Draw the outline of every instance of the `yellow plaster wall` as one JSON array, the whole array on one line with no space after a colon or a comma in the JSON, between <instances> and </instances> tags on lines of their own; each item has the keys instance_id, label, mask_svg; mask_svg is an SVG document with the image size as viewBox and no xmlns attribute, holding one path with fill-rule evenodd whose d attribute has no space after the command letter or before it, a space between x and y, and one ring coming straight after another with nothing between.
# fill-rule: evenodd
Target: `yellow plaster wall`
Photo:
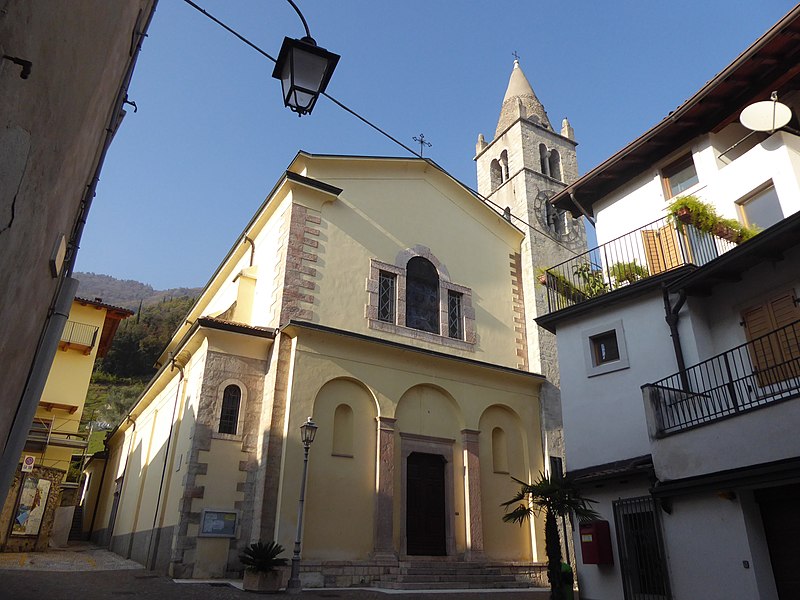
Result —
<instances>
[{"instance_id":1,"label":"yellow plaster wall","mask_svg":"<svg viewBox=\"0 0 800 600\"><path fill-rule=\"evenodd\" d=\"M192 500L192 511L199 513L204 509L235 510L235 502L243 500L243 494L237 490L237 484L246 482L246 473L238 469L239 462L246 459L247 455L241 451L241 441L211 439L210 451L200 451L198 462L208 464L206 475L197 475L196 485L205 488L203 497ZM193 574L194 578L224 577L228 556L230 538L215 538L197 537L195 570ZM189 524L189 535L197 535L200 528L198 524Z\"/></svg>"},{"instance_id":2,"label":"yellow plaster wall","mask_svg":"<svg viewBox=\"0 0 800 600\"><path fill-rule=\"evenodd\" d=\"M401 447L399 432L454 439L453 454L455 528L457 552L465 551L464 486L461 429L481 429L481 462L486 444L491 447L491 429L486 434L483 429L500 421L509 428L510 449L514 471L524 478L527 469L537 472L541 467L541 448L538 412L538 382L533 378L431 357L331 334L310 331L297 328L297 349L290 386L290 405L285 428L286 440L278 520L278 541L290 549L294 539L303 455L299 427L309 414L320 418L317 439L311 449L310 458L305 536L315 557L333 556L333 549L344 542L351 549L369 547L374 528L372 517L357 502L373 503L377 463L377 446L371 452L372 467L359 475L353 489L371 489L372 493L360 500L354 492L349 497L330 492L331 482L356 481L342 465L348 461L330 456L331 432L327 432L337 402L346 397L364 408L353 413L358 426L355 434L365 436L364 444L373 444L376 428L371 407L378 404L378 415L397 419L395 449L394 515L395 547L399 551L401 475ZM530 531L521 533L502 523L484 522L493 544L504 536L511 541L512 551L497 554L512 555L518 560L531 559ZM355 529L341 539L329 533L336 525L323 523L324 519L343 520ZM497 490L485 492L484 505L507 499L508 484L504 483ZM337 383L333 400L327 401L327 385L342 379L352 380L350 387ZM516 436L503 411L515 413ZM543 556L543 547L538 540L534 543L533 556ZM500 517L489 510L484 518L493 520ZM322 394L326 409L314 403ZM486 410L492 405L504 405L507 409ZM483 489L496 483L488 476ZM360 550L359 558L367 558L367 553ZM313 532L317 526L325 533Z\"/></svg>"},{"instance_id":3,"label":"yellow plaster wall","mask_svg":"<svg viewBox=\"0 0 800 600\"><path fill-rule=\"evenodd\" d=\"M505 511L499 504L512 498L519 489L519 485L512 480L512 476L527 482L531 471L527 440L527 435L518 416L507 407L495 405L486 409L480 420L480 449L481 479L483 489L482 506L482 514L484 541L484 550L489 558L501 560L511 560L523 556L530 561L532 549L531 545L530 526L502 523L502 517ZM492 433L495 428L501 428L505 434L507 465L507 473L501 470L495 471L493 458Z\"/></svg>"},{"instance_id":4,"label":"yellow plaster wall","mask_svg":"<svg viewBox=\"0 0 800 600\"><path fill-rule=\"evenodd\" d=\"M88 354L76 349L57 350L34 418L52 422L52 431L63 433L77 433L96 356L99 341L107 309L81 305L77 302L73 302L70 312L69 321L98 327L96 342ZM41 454L34 453L43 464L67 471L72 454L82 454L80 449L62 447L51 445ZM40 404L50 402L77 407L74 413L59 408L47 409Z\"/></svg>"},{"instance_id":5,"label":"yellow plaster wall","mask_svg":"<svg viewBox=\"0 0 800 600\"><path fill-rule=\"evenodd\" d=\"M312 417L319 427L312 449L313 459L309 461L309 481L303 555L309 559L326 560L347 560L364 558L372 551L374 508L376 434L376 404L369 391L355 381L336 379L326 383L316 396ZM337 407L344 404L352 408L351 431L337 431L337 435L350 437L352 442L350 456L336 455L334 445L334 415Z\"/></svg>"},{"instance_id":6,"label":"yellow plaster wall","mask_svg":"<svg viewBox=\"0 0 800 600\"><path fill-rule=\"evenodd\" d=\"M307 174L344 190L337 200L323 203L312 193L299 191L293 195L295 201L320 211L322 222L317 268L315 298L316 321L333 327L374 335L363 314L367 298L365 283L369 275L371 258L394 264L398 253L420 244L428 247L447 269L452 282L472 289L478 337L474 352L448 349L448 352L502 365L517 366L509 255L518 251L522 236L470 196L431 167L422 167L372 162L309 160ZM379 336L409 344L409 338L381 332ZM441 350L442 346L416 340L414 345Z\"/></svg>"}]
</instances>

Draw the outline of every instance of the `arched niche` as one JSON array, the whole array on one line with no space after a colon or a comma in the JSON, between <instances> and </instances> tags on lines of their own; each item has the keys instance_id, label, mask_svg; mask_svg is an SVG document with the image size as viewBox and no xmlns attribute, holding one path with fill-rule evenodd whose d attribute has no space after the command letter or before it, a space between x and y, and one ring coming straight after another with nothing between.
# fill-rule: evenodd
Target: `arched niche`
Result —
<instances>
[{"instance_id":1,"label":"arched niche","mask_svg":"<svg viewBox=\"0 0 800 600\"><path fill-rule=\"evenodd\" d=\"M492 405L483 412L479 421L480 439L480 469L484 550L488 558L499 560L528 560L532 559L531 528L502 522L504 510L501 504L514 496L520 487L511 477L525 481L529 479L529 467L527 437L520 418L510 407L502 405ZM496 456L497 451L505 456ZM507 467L498 469L499 465Z\"/></svg>"},{"instance_id":2,"label":"arched niche","mask_svg":"<svg viewBox=\"0 0 800 600\"><path fill-rule=\"evenodd\" d=\"M318 428L309 458L303 548L304 557L317 560L347 560L366 559L373 547L376 454L377 412L374 396L367 387L357 380L347 379L334 379L324 384L316 395L312 416ZM350 452L336 452L344 447Z\"/></svg>"}]
</instances>

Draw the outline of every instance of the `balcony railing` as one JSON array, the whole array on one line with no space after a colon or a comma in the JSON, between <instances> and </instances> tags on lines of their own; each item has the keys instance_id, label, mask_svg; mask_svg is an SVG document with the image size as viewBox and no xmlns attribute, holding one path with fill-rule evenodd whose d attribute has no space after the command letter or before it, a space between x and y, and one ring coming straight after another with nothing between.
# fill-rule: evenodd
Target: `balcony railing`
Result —
<instances>
[{"instance_id":1,"label":"balcony railing","mask_svg":"<svg viewBox=\"0 0 800 600\"><path fill-rule=\"evenodd\" d=\"M668 435L766 406L779 401L800 397L800 324L799 320L654 383L643 386L645 401L651 402L657 435Z\"/></svg>"},{"instance_id":2,"label":"balcony railing","mask_svg":"<svg viewBox=\"0 0 800 600\"><path fill-rule=\"evenodd\" d=\"M735 247L735 243L699 230L692 225L672 222L668 217L664 217L546 270L540 278L540 283L547 287L549 313L557 311L605 294L669 270L688 264L701 266Z\"/></svg>"},{"instance_id":3,"label":"balcony railing","mask_svg":"<svg viewBox=\"0 0 800 600\"><path fill-rule=\"evenodd\" d=\"M64 350L68 348L73 347L87 351L94 347L99 329L99 327L73 321L69 320L66 324L62 333L60 341L60 348Z\"/></svg>"}]
</instances>

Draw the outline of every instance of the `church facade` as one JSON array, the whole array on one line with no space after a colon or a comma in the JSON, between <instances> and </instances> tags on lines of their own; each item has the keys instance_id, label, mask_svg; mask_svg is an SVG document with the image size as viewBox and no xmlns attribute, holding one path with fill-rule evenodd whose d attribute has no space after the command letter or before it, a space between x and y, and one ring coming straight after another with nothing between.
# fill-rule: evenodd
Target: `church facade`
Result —
<instances>
[{"instance_id":1,"label":"church facade","mask_svg":"<svg viewBox=\"0 0 800 600\"><path fill-rule=\"evenodd\" d=\"M309 458L302 552L304 585L397 584L402 562L428 556L455 562L499 563L531 573L530 564L545 561L542 526L535 518L526 528L503 523L501 504L519 489L512 477L528 481L545 468L540 400L548 358L538 345L528 299L539 293L528 278L536 249L525 231L427 159L321 156L300 152L286 170L218 268L160 358L161 368L124 422L109 436L107 452L91 464L89 488L96 499L93 537L123 555L176 577L220 577L242 571L237 556L252 540L274 540L291 549L295 536L303 460L300 427L310 416L319 427ZM529 194L528 181L549 190L574 170L574 142L535 123L529 113L513 122L478 157L479 180L494 177L493 151L503 146L512 168L530 158L510 138L532 125L563 158L550 159L546 175L523 166L488 192L498 204L513 184ZM562 236L582 240L582 228L561 215ZM503 106L503 114L526 109L527 95ZM510 208L527 216L543 195Z\"/></svg>"}]
</instances>

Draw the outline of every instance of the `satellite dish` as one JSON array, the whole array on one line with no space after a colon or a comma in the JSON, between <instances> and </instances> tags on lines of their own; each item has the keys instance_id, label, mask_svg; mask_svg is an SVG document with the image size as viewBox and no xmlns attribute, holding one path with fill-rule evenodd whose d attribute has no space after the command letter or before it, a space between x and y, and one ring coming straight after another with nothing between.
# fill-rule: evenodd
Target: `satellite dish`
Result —
<instances>
[{"instance_id":1,"label":"satellite dish","mask_svg":"<svg viewBox=\"0 0 800 600\"><path fill-rule=\"evenodd\" d=\"M745 127L753 131L772 132L783 127L788 124L792 117L791 109L786 105L777 101L777 95L773 95L773 100L757 102L748 106L741 112L740 121Z\"/></svg>"}]
</instances>

